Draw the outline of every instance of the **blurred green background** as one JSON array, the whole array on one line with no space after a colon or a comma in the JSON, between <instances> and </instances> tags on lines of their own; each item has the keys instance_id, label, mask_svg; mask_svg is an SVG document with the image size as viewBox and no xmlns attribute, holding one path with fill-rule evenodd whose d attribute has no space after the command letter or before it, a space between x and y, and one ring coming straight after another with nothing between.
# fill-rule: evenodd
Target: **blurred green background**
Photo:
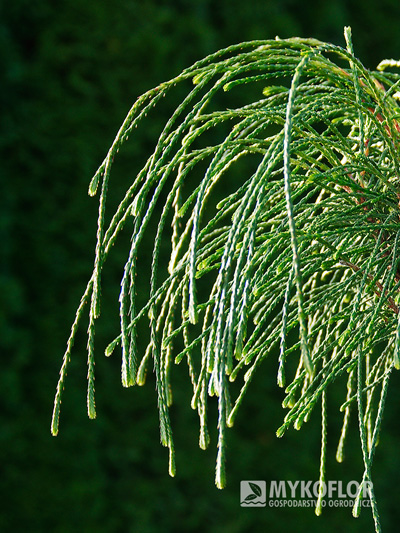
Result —
<instances>
[{"instance_id":1,"label":"blurred green background","mask_svg":"<svg viewBox=\"0 0 400 533\"><path fill-rule=\"evenodd\" d=\"M185 366L175 369L175 405L172 412L177 451L177 478L168 478L167 451L160 446L154 384L151 380L143 388L121 389L118 355L106 360L101 353L117 331L115 316L123 255L110 259L104 292L105 313L98 327L96 376L98 419L94 422L86 418L86 372L85 331L78 335L64 397L60 434L56 439L50 436L50 417L59 368L75 310L91 272L95 242L97 201L86 196L87 186L133 101L145 90L178 74L186 66L219 48L242 41L275 37L310 36L344 45L343 25L352 25L355 53L371 69L383 58L400 58L400 3L396 0L337 0L310 2L295 0L219 0L104 0L26 1L2 2L0 9L1 112L0 223L0 336L2 364L0 375L1 423L0 532L12 532L168 532L327 531L373 531L373 523L368 509L355 521L349 509L326 509L318 519L311 509L244 509L239 506L239 480L318 480L320 422L317 412L301 432L290 431L281 441L274 436L284 414L280 406L282 396L276 385L276 362L271 359L261 367L228 438L228 487L221 492L214 487L215 433L209 451L198 450L198 422L189 405L189 390ZM398 414L400 378L397 373L392 378L382 432L373 470L384 531L396 531L400 517L398 475L400 471ZM334 400L329 407L328 479L360 480L362 469L356 420L353 416L345 463L338 465L334 459L341 421ZM150 147L157 127L154 120L138 140L131 138L121 166L126 180L114 194L120 193L134 174L136 162L144 149ZM211 419L215 422L215 406L211 401Z\"/></svg>"}]
</instances>

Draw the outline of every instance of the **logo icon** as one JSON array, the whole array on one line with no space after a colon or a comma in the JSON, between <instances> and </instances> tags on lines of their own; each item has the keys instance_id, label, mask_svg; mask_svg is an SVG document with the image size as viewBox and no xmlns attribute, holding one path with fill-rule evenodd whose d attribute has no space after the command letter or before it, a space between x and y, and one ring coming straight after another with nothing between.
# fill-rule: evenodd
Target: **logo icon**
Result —
<instances>
[{"instance_id":1,"label":"logo icon","mask_svg":"<svg viewBox=\"0 0 400 533\"><path fill-rule=\"evenodd\" d=\"M245 481L241 481L240 488L240 505L243 507L266 507L266 481Z\"/></svg>"}]
</instances>

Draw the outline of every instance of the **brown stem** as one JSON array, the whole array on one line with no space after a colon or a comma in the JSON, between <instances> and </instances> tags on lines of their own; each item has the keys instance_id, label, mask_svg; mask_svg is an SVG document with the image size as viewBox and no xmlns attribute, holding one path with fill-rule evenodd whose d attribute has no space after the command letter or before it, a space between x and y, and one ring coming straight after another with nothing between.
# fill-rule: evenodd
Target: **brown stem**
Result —
<instances>
[{"instance_id":1,"label":"brown stem","mask_svg":"<svg viewBox=\"0 0 400 533\"><path fill-rule=\"evenodd\" d=\"M393 298L389 296L387 291L385 291L385 295L387 298L387 305L394 313L399 314L399 308L396 304ZM340 260L339 263L350 268L356 272L363 271L358 266L348 261L344 260ZM380 282L376 281L373 289L376 295L380 297L384 289ZM367 274L368 279L373 282L373 275Z\"/></svg>"}]
</instances>

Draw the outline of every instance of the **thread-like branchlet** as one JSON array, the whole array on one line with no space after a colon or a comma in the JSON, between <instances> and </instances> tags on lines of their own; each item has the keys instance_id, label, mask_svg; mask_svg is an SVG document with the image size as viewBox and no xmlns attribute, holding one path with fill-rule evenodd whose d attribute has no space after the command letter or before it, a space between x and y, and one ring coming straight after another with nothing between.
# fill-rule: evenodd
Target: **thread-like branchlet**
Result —
<instances>
[{"instance_id":1,"label":"thread-like branchlet","mask_svg":"<svg viewBox=\"0 0 400 533\"><path fill-rule=\"evenodd\" d=\"M351 413L357 411L365 471L363 480L371 481L371 469L391 370L400 367L400 262L399 152L400 144L399 107L393 96L400 82L400 74L386 69L398 68L399 62L382 61L377 71L367 70L354 55L350 29L345 28L346 48L310 39L256 41L228 47L192 65L175 78L147 92L135 102L89 187L89 195L100 194L94 269L73 323L56 393L52 430L57 435L62 393L75 335L83 315L85 304L89 302L87 414L94 419L95 325L101 327L100 311L102 274L115 242L125 231L130 237L119 293L121 332L109 343L105 354L110 357L118 344L122 347L122 385L144 385L147 373L154 371L159 413L161 443L170 450L169 473L175 476L175 454L170 414L173 397L173 364L188 364L192 408L198 411L200 423L199 445L204 449L209 445L208 398L215 395L218 406L218 443L216 483L220 489L225 485L226 436L260 366L271 365L284 392L283 407L288 411L277 434L280 438L290 426L300 430L318 404L322 404L320 482L324 482L329 427L325 407L336 378L349 374L343 405L344 417L336 458L342 462ZM113 162L136 128L179 83L186 92L149 152L114 213L108 213L107 195L112 186ZM381 529L374 493L370 495L376 531ZM144 272L141 254L151 256L151 273ZM266 363L269 354L278 361ZM317 512L322 510L321 492ZM240 392L232 383L240 381Z\"/></svg>"}]
</instances>

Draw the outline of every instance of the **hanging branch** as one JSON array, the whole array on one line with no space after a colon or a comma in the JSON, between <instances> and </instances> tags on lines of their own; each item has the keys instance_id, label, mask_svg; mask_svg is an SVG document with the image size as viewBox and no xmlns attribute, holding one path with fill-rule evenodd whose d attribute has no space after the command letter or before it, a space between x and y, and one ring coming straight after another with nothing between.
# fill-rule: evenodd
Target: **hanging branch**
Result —
<instances>
[{"instance_id":1,"label":"hanging branch","mask_svg":"<svg viewBox=\"0 0 400 533\"><path fill-rule=\"evenodd\" d=\"M139 98L129 112L104 161L90 183L89 194L94 197L100 189L97 240L93 273L77 310L60 373L54 407L51 433L58 434L61 399L74 338L84 312L88 308L88 415L95 418L95 326L100 317L101 277L115 242L123 232L132 231L126 263L121 265L120 316L121 330L105 351L109 357L118 345L122 346L121 377L123 386L142 385L152 359L157 389L161 442L170 449L170 475L175 475L173 435L169 413L172 397L169 378L174 365L186 359L193 392L191 407L199 412L201 449L208 447L208 396L218 397L218 444L216 483L220 489L225 485L226 431L232 426L255 372L279 346L278 385L285 388L284 406L288 411L276 435L281 436L291 425L298 429L308 420L317 402L322 404L322 433L320 480L324 481L328 425L326 411L330 388L341 374L349 373L342 409L345 413L337 454L338 462L344 459L344 444L352 407L357 409L365 470L363 480L371 480L371 468L391 369L400 367L399 260L399 147L400 135L398 98L399 74L386 70L400 66L394 59L381 62L377 71L368 71L354 55L350 29L345 28L346 48L310 39L280 39L242 43L214 53ZM154 148L113 214L108 212L107 197L113 174L113 162L138 125L178 84L188 91L164 127ZM139 251L149 235L149 223L156 227L147 303L140 309L136 300L136 284L142 284ZM148 320L148 344L143 354L137 349L138 321ZM376 499L371 495L376 531L380 530ZM240 393L232 399L231 381L241 380ZM169 261L162 260L166 242L170 242ZM323 492L319 495L317 513L321 511ZM372 427L372 412L376 407L378 414ZM384 351L375 349L384 342ZM354 513L359 511L359 498Z\"/></svg>"}]
</instances>

